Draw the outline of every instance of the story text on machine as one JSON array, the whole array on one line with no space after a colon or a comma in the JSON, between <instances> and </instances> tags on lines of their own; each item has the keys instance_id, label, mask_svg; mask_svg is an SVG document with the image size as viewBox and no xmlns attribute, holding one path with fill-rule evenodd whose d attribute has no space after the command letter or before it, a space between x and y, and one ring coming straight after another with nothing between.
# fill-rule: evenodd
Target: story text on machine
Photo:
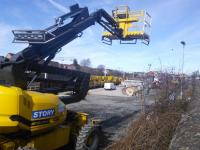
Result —
<instances>
[{"instance_id":1,"label":"story text on machine","mask_svg":"<svg viewBox=\"0 0 200 150\"><path fill-rule=\"evenodd\" d=\"M33 111L32 113L32 117L33 119L46 118L51 117L55 115L55 110L53 109L48 109L46 110L41 110Z\"/></svg>"}]
</instances>

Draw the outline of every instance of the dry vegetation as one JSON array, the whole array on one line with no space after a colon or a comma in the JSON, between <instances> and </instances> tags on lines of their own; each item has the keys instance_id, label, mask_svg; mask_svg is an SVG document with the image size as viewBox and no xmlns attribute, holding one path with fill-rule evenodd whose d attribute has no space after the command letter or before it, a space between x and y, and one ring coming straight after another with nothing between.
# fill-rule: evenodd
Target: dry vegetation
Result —
<instances>
[{"instance_id":1,"label":"dry vegetation","mask_svg":"<svg viewBox=\"0 0 200 150\"><path fill-rule=\"evenodd\" d=\"M186 97L192 96L192 88L187 87L187 89L185 89L185 95L183 100L177 99L171 102L168 98L167 99L170 87L168 80L167 82L158 93L157 95L158 97L158 101L157 99L156 104L152 109L145 113L141 114L141 115L138 120L135 121L129 128L127 135L121 139L113 143L108 148L107 146L107 150L167 150L168 148L174 132L177 126L182 114L185 110L187 105L187 99ZM177 90L179 88L177 86L172 90Z\"/></svg>"}]
</instances>

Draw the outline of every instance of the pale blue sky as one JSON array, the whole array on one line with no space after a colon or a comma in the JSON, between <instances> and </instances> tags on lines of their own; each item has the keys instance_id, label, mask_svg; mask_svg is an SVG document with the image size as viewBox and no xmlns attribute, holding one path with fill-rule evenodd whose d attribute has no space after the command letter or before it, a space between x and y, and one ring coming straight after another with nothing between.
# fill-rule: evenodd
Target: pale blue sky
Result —
<instances>
[{"instance_id":1,"label":"pale blue sky","mask_svg":"<svg viewBox=\"0 0 200 150\"><path fill-rule=\"evenodd\" d=\"M36 0L0 0L0 7L1 11L0 22L0 55L4 55L9 52L15 53L22 49L25 45L11 43L13 38L11 31L13 29L42 29L53 24L54 22L54 18L68 11L67 7L75 3L78 3L82 6L88 6L90 13L100 8L103 8L110 13L112 9L119 5L128 5L131 9L136 10L144 9L150 13L152 17L151 42L149 46L143 45L139 41L137 45L120 45L119 42L114 42L113 46L104 45L101 41L101 36L102 28L98 24L87 29L82 37L63 47L62 52L58 54L57 59L63 57L65 58L68 63L70 58L76 58L79 60L86 58L90 58L92 62L92 66L95 67L100 64L104 64L108 68L120 69L124 71L147 71L148 64L152 64L152 70L159 70L160 68L167 69L174 66L177 72L181 62L182 48L180 42L182 40L186 41L185 56L185 64L184 71L188 73L200 68L200 40L200 16L200 1L196 0L115 0ZM64 7L59 7L56 3L60 4Z\"/></svg>"}]
</instances>

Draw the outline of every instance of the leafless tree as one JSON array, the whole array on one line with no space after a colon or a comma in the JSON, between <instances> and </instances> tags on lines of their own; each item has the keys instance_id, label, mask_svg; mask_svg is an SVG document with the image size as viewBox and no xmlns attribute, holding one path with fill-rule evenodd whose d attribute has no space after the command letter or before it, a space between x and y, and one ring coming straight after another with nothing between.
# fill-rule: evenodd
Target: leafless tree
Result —
<instances>
[{"instance_id":1,"label":"leafless tree","mask_svg":"<svg viewBox=\"0 0 200 150\"><path fill-rule=\"evenodd\" d=\"M97 66L97 68L101 70L104 70L105 69L105 65L101 65L103 64Z\"/></svg>"},{"instance_id":2,"label":"leafless tree","mask_svg":"<svg viewBox=\"0 0 200 150\"><path fill-rule=\"evenodd\" d=\"M87 59L83 59L80 61L80 65L84 67L91 67L91 61L88 57Z\"/></svg>"},{"instance_id":3,"label":"leafless tree","mask_svg":"<svg viewBox=\"0 0 200 150\"><path fill-rule=\"evenodd\" d=\"M77 68L75 69L80 70L80 65L78 63L77 59L73 59L73 65Z\"/></svg>"}]
</instances>

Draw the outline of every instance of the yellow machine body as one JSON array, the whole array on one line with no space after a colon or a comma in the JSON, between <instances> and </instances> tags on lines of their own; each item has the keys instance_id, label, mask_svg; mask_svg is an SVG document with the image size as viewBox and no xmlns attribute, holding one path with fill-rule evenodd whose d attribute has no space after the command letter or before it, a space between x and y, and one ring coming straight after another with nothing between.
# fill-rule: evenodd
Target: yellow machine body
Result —
<instances>
[{"instance_id":1,"label":"yellow machine body","mask_svg":"<svg viewBox=\"0 0 200 150\"><path fill-rule=\"evenodd\" d=\"M19 88L15 87L0 86L0 150L11 150L16 149L19 147L26 147L35 148L39 150L51 150L56 149L65 145L69 144L71 135L78 132L81 127L88 122L87 114L83 113L76 113L76 117L70 121L66 121L66 119L68 112L64 103L60 101L58 97L55 95L29 91L24 91ZM15 135L17 133L21 134L23 132L31 134L26 138L24 138L23 135L13 138L12 135ZM11 140L7 137L12 137Z\"/></svg>"},{"instance_id":2,"label":"yellow machine body","mask_svg":"<svg viewBox=\"0 0 200 150\"><path fill-rule=\"evenodd\" d=\"M66 116L66 109L64 104L60 101L58 97L52 94L47 94L29 91L24 91L16 87L12 87L0 86L0 133L5 133L3 132L10 133L15 132L19 130L27 130L32 132L33 133L41 132L41 130L45 130L51 128L60 124L65 120Z\"/></svg>"},{"instance_id":3,"label":"yellow machine body","mask_svg":"<svg viewBox=\"0 0 200 150\"><path fill-rule=\"evenodd\" d=\"M64 146L70 142L70 138L71 127L68 125L62 125L64 126L59 126L50 132L45 133L37 136L33 136L32 138L27 139L23 139L17 138L19 139L12 140L8 142L4 142L4 139L2 139L2 143L5 143L0 146L0 149L3 150L13 150L18 148L19 147L25 147L34 149L35 148L39 150L52 150L57 149ZM0 141L1 143L1 138Z\"/></svg>"}]
</instances>

